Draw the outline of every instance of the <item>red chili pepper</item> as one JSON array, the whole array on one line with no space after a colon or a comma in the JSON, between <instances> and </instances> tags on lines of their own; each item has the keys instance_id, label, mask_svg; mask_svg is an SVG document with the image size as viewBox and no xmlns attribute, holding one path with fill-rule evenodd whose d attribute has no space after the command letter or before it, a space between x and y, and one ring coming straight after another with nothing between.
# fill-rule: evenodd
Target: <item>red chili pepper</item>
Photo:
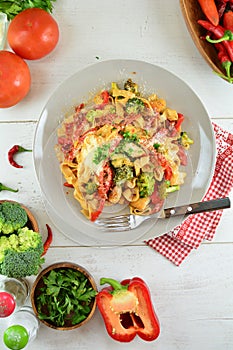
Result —
<instances>
[{"instance_id":1,"label":"red chili pepper","mask_svg":"<svg viewBox=\"0 0 233 350\"><path fill-rule=\"evenodd\" d=\"M21 152L30 152L33 150L26 149L23 147L18 145L14 145L8 152L8 159L11 165L17 168L23 168L23 166L18 164L14 159L14 155Z\"/></svg>"},{"instance_id":2,"label":"red chili pepper","mask_svg":"<svg viewBox=\"0 0 233 350\"><path fill-rule=\"evenodd\" d=\"M225 0L218 0L216 3L217 8L219 16L219 23L222 19L222 17L226 9L227 3Z\"/></svg>"},{"instance_id":3,"label":"red chili pepper","mask_svg":"<svg viewBox=\"0 0 233 350\"><path fill-rule=\"evenodd\" d=\"M198 0L199 3L203 12L208 19L213 25L217 26L219 23L219 14L214 0Z\"/></svg>"},{"instance_id":4,"label":"red chili pepper","mask_svg":"<svg viewBox=\"0 0 233 350\"><path fill-rule=\"evenodd\" d=\"M145 282L141 278L135 277L134 278L125 280L120 282L110 278L100 278L100 284L102 285L108 283L110 287L103 288L96 296L97 305L105 323L106 329L109 335L115 340L121 342L131 342L135 337L137 335L146 341L153 341L159 336L160 330L159 321L154 310L149 289Z\"/></svg>"},{"instance_id":5,"label":"red chili pepper","mask_svg":"<svg viewBox=\"0 0 233 350\"><path fill-rule=\"evenodd\" d=\"M49 225L47 224L46 223L47 231L48 233L47 238L45 242L43 247L44 249L42 255L42 256L46 254L52 242L53 236L52 231Z\"/></svg>"},{"instance_id":6,"label":"red chili pepper","mask_svg":"<svg viewBox=\"0 0 233 350\"><path fill-rule=\"evenodd\" d=\"M226 73L226 75L222 76L221 74L217 74L219 75L223 78L227 80L227 81L231 83L233 81L233 77L231 77L231 70L232 62L231 62L226 50L223 44L224 43L216 43L215 46L218 52L218 58L222 65Z\"/></svg>"},{"instance_id":7,"label":"red chili pepper","mask_svg":"<svg viewBox=\"0 0 233 350\"><path fill-rule=\"evenodd\" d=\"M204 28L208 31L214 34L214 36L218 39L222 39L222 38L224 35L225 31L223 27L219 25L217 26L213 26L210 22L202 20L198 20L197 22ZM226 49L230 59L233 63L233 41L230 41L230 42L226 40L223 41L221 40ZM211 43L216 43L216 41L211 41ZM207 40L209 36L206 36L206 38ZM233 33L232 34L233 36Z\"/></svg>"},{"instance_id":8,"label":"red chili pepper","mask_svg":"<svg viewBox=\"0 0 233 350\"><path fill-rule=\"evenodd\" d=\"M233 11L228 11L224 13L223 18L223 24L224 28L233 32Z\"/></svg>"}]
</instances>

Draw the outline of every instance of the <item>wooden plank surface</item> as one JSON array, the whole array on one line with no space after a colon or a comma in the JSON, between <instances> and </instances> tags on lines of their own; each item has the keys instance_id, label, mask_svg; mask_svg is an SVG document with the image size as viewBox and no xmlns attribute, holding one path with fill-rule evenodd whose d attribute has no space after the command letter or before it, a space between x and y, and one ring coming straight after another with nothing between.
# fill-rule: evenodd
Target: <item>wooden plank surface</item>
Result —
<instances>
[{"instance_id":1,"label":"wooden plank surface","mask_svg":"<svg viewBox=\"0 0 233 350\"><path fill-rule=\"evenodd\" d=\"M25 166L21 170L10 166L7 159L7 151L16 143L32 149L35 130L43 107L56 87L66 78L88 65L108 59L125 58L144 60L170 70L190 85L200 98L213 121L233 134L233 111L232 86L215 75L199 53L193 43L183 20L178 1L148 0L135 0L111 2L104 0L97 2L93 0L80 1L60 0L54 3L54 15L58 22L61 34L59 43L55 51L41 60L28 62L32 76L32 85L30 93L21 103L14 107L0 110L0 182L19 189L19 193L0 192L0 199L16 200L29 207L36 216L44 240L47 233L45 223L50 224L54 234L52 246L47 255L44 267L56 261L74 261L86 267L93 275L98 285L100 277L111 277L119 279L136 276L144 278L150 288L154 305L161 323L161 334L157 341L150 343L145 343L138 338L130 344L120 344L109 338L105 331L103 322L97 309L92 321L84 327L70 332L58 332L41 325L37 339L27 348L31 350L60 350L123 349L194 350L201 348L208 350L232 350L233 343L233 209L225 210L213 241L203 243L198 250L193 251L179 268L139 240L129 246L114 248L83 247L69 239L52 223L45 210L38 181L35 172L32 153L23 153L17 156L17 161ZM1 341L1 335L6 323L0 319L0 349L4 348ZM230 195L233 204L233 190ZM29 277L32 284L35 277Z\"/></svg>"}]
</instances>

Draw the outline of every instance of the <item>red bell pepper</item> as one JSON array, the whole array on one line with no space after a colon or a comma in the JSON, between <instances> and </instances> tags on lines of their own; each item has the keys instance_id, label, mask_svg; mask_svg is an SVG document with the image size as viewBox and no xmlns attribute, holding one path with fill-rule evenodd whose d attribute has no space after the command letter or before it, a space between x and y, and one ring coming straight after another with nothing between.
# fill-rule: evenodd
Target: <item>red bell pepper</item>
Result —
<instances>
[{"instance_id":1,"label":"red bell pepper","mask_svg":"<svg viewBox=\"0 0 233 350\"><path fill-rule=\"evenodd\" d=\"M184 115L180 113L178 113L178 118L176 122L175 123L175 129L178 131L180 131L181 125L183 123L184 119Z\"/></svg>"},{"instance_id":2,"label":"red bell pepper","mask_svg":"<svg viewBox=\"0 0 233 350\"><path fill-rule=\"evenodd\" d=\"M173 174L171 166L170 166L168 161L160 152L158 155L158 159L161 166L163 167L164 171L164 177L166 181L170 181L172 177L172 173Z\"/></svg>"},{"instance_id":3,"label":"red bell pepper","mask_svg":"<svg viewBox=\"0 0 233 350\"><path fill-rule=\"evenodd\" d=\"M97 305L105 323L106 329L109 335L115 340L121 342L131 342L135 337L137 335L146 341L153 341L159 336L160 330L159 320L156 315L153 307L149 290L145 282L140 277L133 277L135 278L124 280L120 282L110 278L100 278L100 284L110 284L110 286L103 289L96 296Z\"/></svg>"},{"instance_id":4,"label":"red bell pepper","mask_svg":"<svg viewBox=\"0 0 233 350\"><path fill-rule=\"evenodd\" d=\"M102 212L104 208L105 201L104 199L100 199L99 204L99 205L98 209L94 212L91 213L91 217L90 219L93 223L96 219L97 221L97 219Z\"/></svg>"}]
</instances>

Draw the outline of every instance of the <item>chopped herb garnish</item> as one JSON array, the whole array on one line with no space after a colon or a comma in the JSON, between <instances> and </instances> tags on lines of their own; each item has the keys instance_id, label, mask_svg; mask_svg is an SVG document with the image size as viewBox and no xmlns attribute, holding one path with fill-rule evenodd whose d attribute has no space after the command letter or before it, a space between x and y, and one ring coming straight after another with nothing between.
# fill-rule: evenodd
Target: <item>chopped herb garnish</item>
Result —
<instances>
[{"instance_id":1,"label":"chopped herb garnish","mask_svg":"<svg viewBox=\"0 0 233 350\"><path fill-rule=\"evenodd\" d=\"M110 144L105 144L100 147L97 147L97 148L94 153L93 159L93 163L98 164L102 161L106 159L107 158L109 154Z\"/></svg>"},{"instance_id":2,"label":"chopped herb garnish","mask_svg":"<svg viewBox=\"0 0 233 350\"><path fill-rule=\"evenodd\" d=\"M153 143L153 147L157 150L159 149L160 145L159 143L155 143L154 145Z\"/></svg>"},{"instance_id":3,"label":"chopped herb garnish","mask_svg":"<svg viewBox=\"0 0 233 350\"><path fill-rule=\"evenodd\" d=\"M127 141L131 141L138 142L139 140L137 135L133 133L131 133L128 131L122 131L122 133L121 133L124 139L129 140Z\"/></svg>"}]
</instances>

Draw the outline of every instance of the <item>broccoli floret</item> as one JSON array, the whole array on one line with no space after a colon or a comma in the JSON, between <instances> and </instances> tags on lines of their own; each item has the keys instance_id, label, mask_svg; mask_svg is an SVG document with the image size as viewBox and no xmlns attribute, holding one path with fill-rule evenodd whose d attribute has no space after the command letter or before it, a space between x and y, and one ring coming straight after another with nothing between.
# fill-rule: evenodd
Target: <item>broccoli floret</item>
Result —
<instances>
[{"instance_id":1,"label":"broccoli floret","mask_svg":"<svg viewBox=\"0 0 233 350\"><path fill-rule=\"evenodd\" d=\"M143 111L145 107L144 102L140 99L136 97L134 97L129 99L128 98L125 109L128 114L135 113L139 113Z\"/></svg>"},{"instance_id":2,"label":"broccoli floret","mask_svg":"<svg viewBox=\"0 0 233 350\"><path fill-rule=\"evenodd\" d=\"M180 136L181 135L180 141L183 146L185 149L189 149L190 145L194 143L194 141L188 136L187 132L183 131L185 132L181 132Z\"/></svg>"},{"instance_id":3,"label":"broccoli floret","mask_svg":"<svg viewBox=\"0 0 233 350\"><path fill-rule=\"evenodd\" d=\"M20 278L37 274L41 265L44 261L44 258L40 258L43 252L43 247L42 238L40 234L26 227L20 228L17 232L8 236L0 236L0 273L9 277Z\"/></svg>"},{"instance_id":4,"label":"broccoli floret","mask_svg":"<svg viewBox=\"0 0 233 350\"><path fill-rule=\"evenodd\" d=\"M124 165L120 167L115 169L114 182L117 184L121 184L128 180L132 179L134 176L133 172L133 168L129 166L125 165Z\"/></svg>"},{"instance_id":5,"label":"broccoli floret","mask_svg":"<svg viewBox=\"0 0 233 350\"><path fill-rule=\"evenodd\" d=\"M3 221L1 221L1 232L5 234L9 234L14 232L26 225L28 218L27 214L24 208L21 207L20 204L6 201L2 203L0 207L1 217Z\"/></svg>"},{"instance_id":6,"label":"broccoli floret","mask_svg":"<svg viewBox=\"0 0 233 350\"><path fill-rule=\"evenodd\" d=\"M92 109L88 111L85 117L88 120L86 121L93 122L94 122L95 118L97 118L103 116L104 113L103 110L97 110L99 109L94 110Z\"/></svg>"},{"instance_id":7,"label":"broccoli floret","mask_svg":"<svg viewBox=\"0 0 233 350\"><path fill-rule=\"evenodd\" d=\"M124 89L131 92L135 93L137 95L139 94L138 89L138 85L135 83L129 78L125 83L124 85Z\"/></svg>"},{"instance_id":8,"label":"broccoli floret","mask_svg":"<svg viewBox=\"0 0 233 350\"><path fill-rule=\"evenodd\" d=\"M137 181L137 185L139 189L139 194L141 198L143 198L151 196L154 190L155 180L152 173L141 173L138 178Z\"/></svg>"}]
</instances>

